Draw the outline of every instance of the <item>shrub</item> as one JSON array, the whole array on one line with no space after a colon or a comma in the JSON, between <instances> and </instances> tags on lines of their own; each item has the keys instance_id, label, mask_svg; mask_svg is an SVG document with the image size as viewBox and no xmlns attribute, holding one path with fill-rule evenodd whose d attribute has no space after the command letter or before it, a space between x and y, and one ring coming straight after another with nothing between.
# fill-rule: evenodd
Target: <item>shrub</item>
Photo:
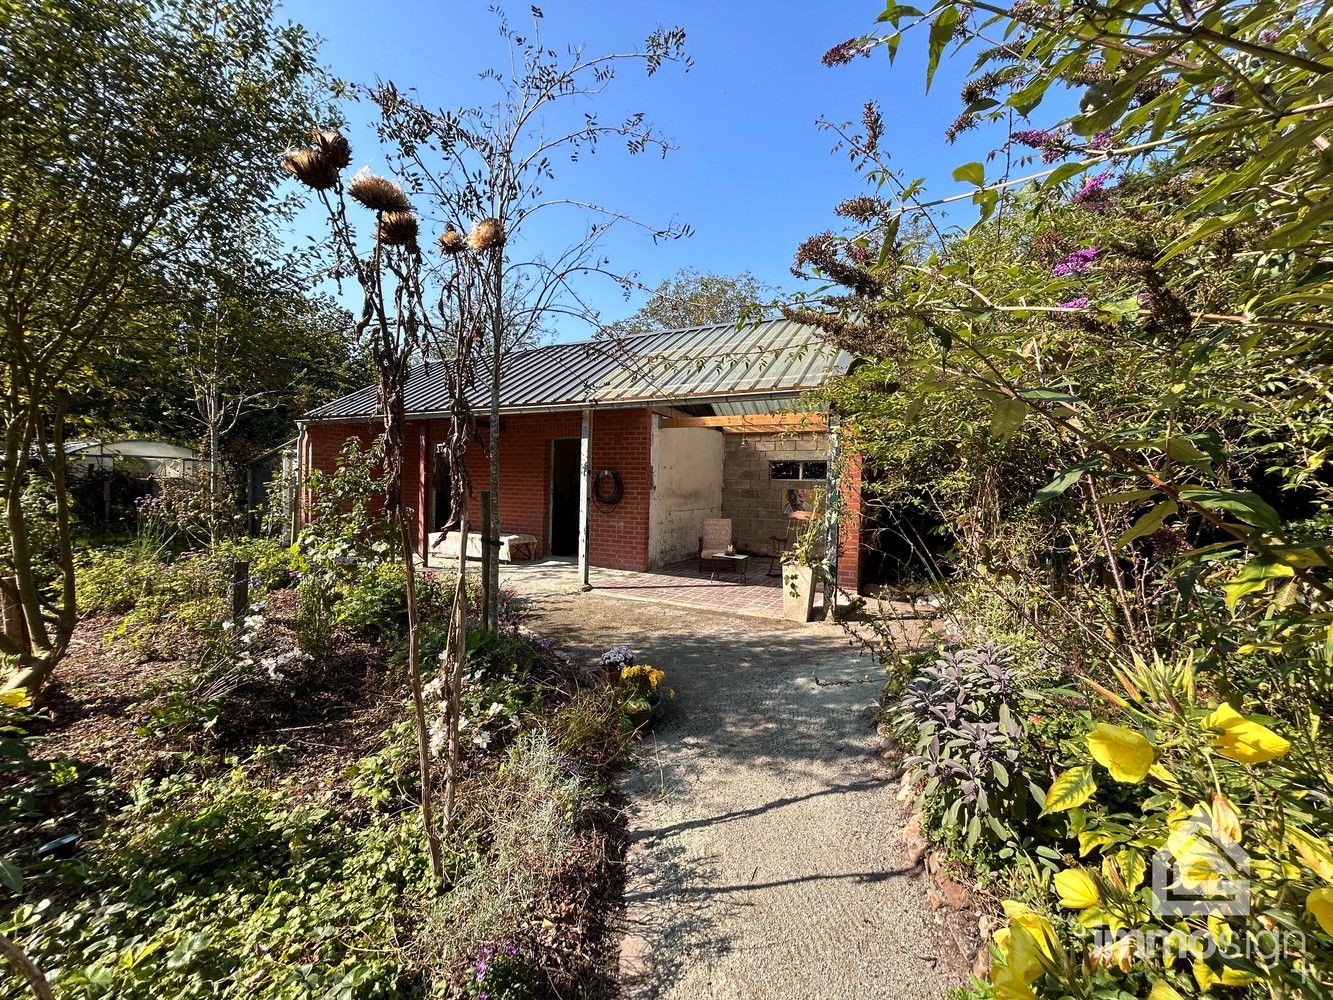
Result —
<instances>
[{"instance_id":1,"label":"shrub","mask_svg":"<svg viewBox=\"0 0 1333 1000\"><path fill-rule=\"evenodd\" d=\"M920 800L938 797L943 804L942 825L962 829L967 848L984 839L993 844L1019 840L1021 829L1045 795L1037 780L1041 771L1032 765L1035 754L1024 725L1024 698L1036 699L1036 692L1024 691L1011 659L992 643L985 646L946 651L909 681L894 710L896 730L902 745L913 748L904 765L924 779Z\"/></svg>"},{"instance_id":2,"label":"shrub","mask_svg":"<svg viewBox=\"0 0 1333 1000\"><path fill-rule=\"evenodd\" d=\"M1150 982L1159 1000L1210 992L1217 986L1246 988L1254 996L1322 996L1333 972L1333 865L1333 813L1328 804L1328 750L1316 717L1284 736L1246 706L1201 702L1191 660L1171 665L1139 662L1118 674L1122 692L1104 692L1118 711L1116 721L1093 726L1080 746L1080 760L1054 780L1045 809L1069 816L1067 867L1039 889L1033 903L1049 911L1056 895L1059 909L1077 919L1046 918L1013 901L1006 904L1011 926L998 939L1001 962L995 973L996 994L1090 997L1142 992ZM1034 964L1023 956L1033 938L1043 956ZM1185 909L1165 907L1167 888ZM1148 877L1156 862L1168 882Z\"/></svg>"},{"instance_id":3,"label":"shrub","mask_svg":"<svg viewBox=\"0 0 1333 1000\"><path fill-rule=\"evenodd\" d=\"M333 620L354 635L372 641L385 641L406 634L408 622L405 571L399 562L380 562L360 568L359 572L341 579L334 585L332 599L334 609ZM423 616L432 615L442 618L446 616L452 588L450 575L422 574L416 576L417 598Z\"/></svg>"},{"instance_id":4,"label":"shrub","mask_svg":"<svg viewBox=\"0 0 1333 1000\"><path fill-rule=\"evenodd\" d=\"M451 892L430 909L423 939L429 949L428 962L442 978L462 966L465 972L454 983L472 997L488 991L487 973L478 977L476 960L501 940L514 942L513 953L495 973L527 983L537 979L537 968L558 969L560 964L541 939L541 928L531 919L531 901L551 899L587 847L580 832L596 800L577 766L562 755L555 740L546 731L524 732L512 745L498 774L468 788L471 810L486 817L487 849L469 857L470 864Z\"/></svg>"}]
</instances>

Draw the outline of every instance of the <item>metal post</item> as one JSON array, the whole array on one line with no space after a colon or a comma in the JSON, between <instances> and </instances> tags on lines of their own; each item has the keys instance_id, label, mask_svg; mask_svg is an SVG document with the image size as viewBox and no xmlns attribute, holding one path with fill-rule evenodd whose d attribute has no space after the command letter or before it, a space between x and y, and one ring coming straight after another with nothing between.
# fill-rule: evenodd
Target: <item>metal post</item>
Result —
<instances>
[{"instance_id":1,"label":"metal post","mask_svg":"<svg viewBox=\"0 0 1333 1000\"><path fill-rule=\"evenodd\" d=\"M590 441L592 413L591 409L585 408L582 412L580 439L580 476L578 554L578 578L583 591L591 590L589 571L589 515L591 480L590 457Z\"/></svg>"},{"instance_id":2,"label":"metal post","mask_svg":"<svg viewBox=\"0 0 1333 1000\"><path fill-rule=\"evenodd\" d=\"M494 631L498 625L498 621L492 620L492 603L490 599L490 591L492 584L491 567L498 555L497 549L493 546L491 536L491 492L482 490L480 498L482 544L482 623L483 631ZM466 537L462 542L466 548Z\"/></svg>"}]
</instances>

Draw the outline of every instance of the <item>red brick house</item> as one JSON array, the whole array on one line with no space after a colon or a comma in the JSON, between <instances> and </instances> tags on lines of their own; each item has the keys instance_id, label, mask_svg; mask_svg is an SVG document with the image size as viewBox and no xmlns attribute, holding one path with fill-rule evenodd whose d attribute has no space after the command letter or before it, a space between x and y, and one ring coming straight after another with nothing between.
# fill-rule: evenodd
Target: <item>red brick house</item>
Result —
<instances>
[{"instance_id":1,"label":"red brick house","mask_svg":"<svg viewBox=\"0 0 1333 1000\"><path fill-rule=\"evenodd\" d=\"M855 458L831 465L827 415L812 410L807 396L831 375L845 373L853 359L822 342L815 328L775 319L740 330L726 326L667 331L615 340L554 344L520 352L507 359L500 388L500 531L535 536L535 556L578 556L594 567L646 571L694 557L703 518L731 517L739 549L764 556L791 527L790 511L839 469L838 487L844 499L838 565L839 586L855 592L860 582L860 463ZM418 549L447 520L448 486L436 449L447 427L447 403L438 363L427 362L412 372L407 386L408 436L403 503L414 515ZM300 469L333 470L339 451L350 437L369 443L377 433L373 386L311 411L300 424ZM480 389L475 401L481 438L468 452L468 466L477 492L488 484L486 399Z\"/></svg>"}]
</instances>

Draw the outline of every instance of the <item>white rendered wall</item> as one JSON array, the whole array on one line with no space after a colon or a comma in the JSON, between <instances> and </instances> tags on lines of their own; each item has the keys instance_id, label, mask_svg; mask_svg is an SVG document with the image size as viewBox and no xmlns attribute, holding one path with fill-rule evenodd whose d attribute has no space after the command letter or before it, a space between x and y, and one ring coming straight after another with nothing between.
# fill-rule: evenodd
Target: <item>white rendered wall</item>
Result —
<instances>
[{"instance_id":1,"label":"white rendered wall","mask_svg":"<svg viewBox=\"0 0 1333 1000\"><path fill-rule=\"evenodd\" d=\"M708 428L659 429L655 417L653 435L653 489L650 500L648 545L650 566L655 568L697 556L698 540L704 519L721 517L724 444L724 434Z\"/></svg>"}]
</instances>

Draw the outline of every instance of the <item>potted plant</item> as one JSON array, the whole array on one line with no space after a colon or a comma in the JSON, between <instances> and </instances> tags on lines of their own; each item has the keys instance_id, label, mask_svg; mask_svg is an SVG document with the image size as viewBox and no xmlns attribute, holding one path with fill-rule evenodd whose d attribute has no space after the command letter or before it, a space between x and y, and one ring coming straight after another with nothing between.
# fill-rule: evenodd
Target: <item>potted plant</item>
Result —
<instances>
[{"instance_id":1,"label":"potted plant","mask_svg":"<svg viewBox=\"0 0 1333 1000\"><path fill-rule=\"evenodd\" d=\"M617 644L604 652L600 658L600 663L607 682L612 685L616 685L619 681L621 672L624 668L633 664L634 658L631 648L625 644Z\"/></svg>"},{"instance_id":2,"label":"potted plant","mask_svg":"<svg viewBox=\"0 0 1333 1000\"><path fill-rule=\"evenodd\" d=\"M659 687L665 676L665 672L646 664L625 666L621 671L616 687L621 708L630 724L636 732L646 727L655 717L663 700L663 694Z\"/></svg>"},{"instance_id":3,"label":"potted plant","mask_svg":"<svg viewBox=\"0 0 1333 1000\"><path fill-rule=\"evenodd\" d=\"M822 520L813 516L793 544L784 554L782 564L782 590L784 619L800 622L809 622L812 616L815 590L816 567L819 563L819 538Z\"/></svg>"}]
</instances>

